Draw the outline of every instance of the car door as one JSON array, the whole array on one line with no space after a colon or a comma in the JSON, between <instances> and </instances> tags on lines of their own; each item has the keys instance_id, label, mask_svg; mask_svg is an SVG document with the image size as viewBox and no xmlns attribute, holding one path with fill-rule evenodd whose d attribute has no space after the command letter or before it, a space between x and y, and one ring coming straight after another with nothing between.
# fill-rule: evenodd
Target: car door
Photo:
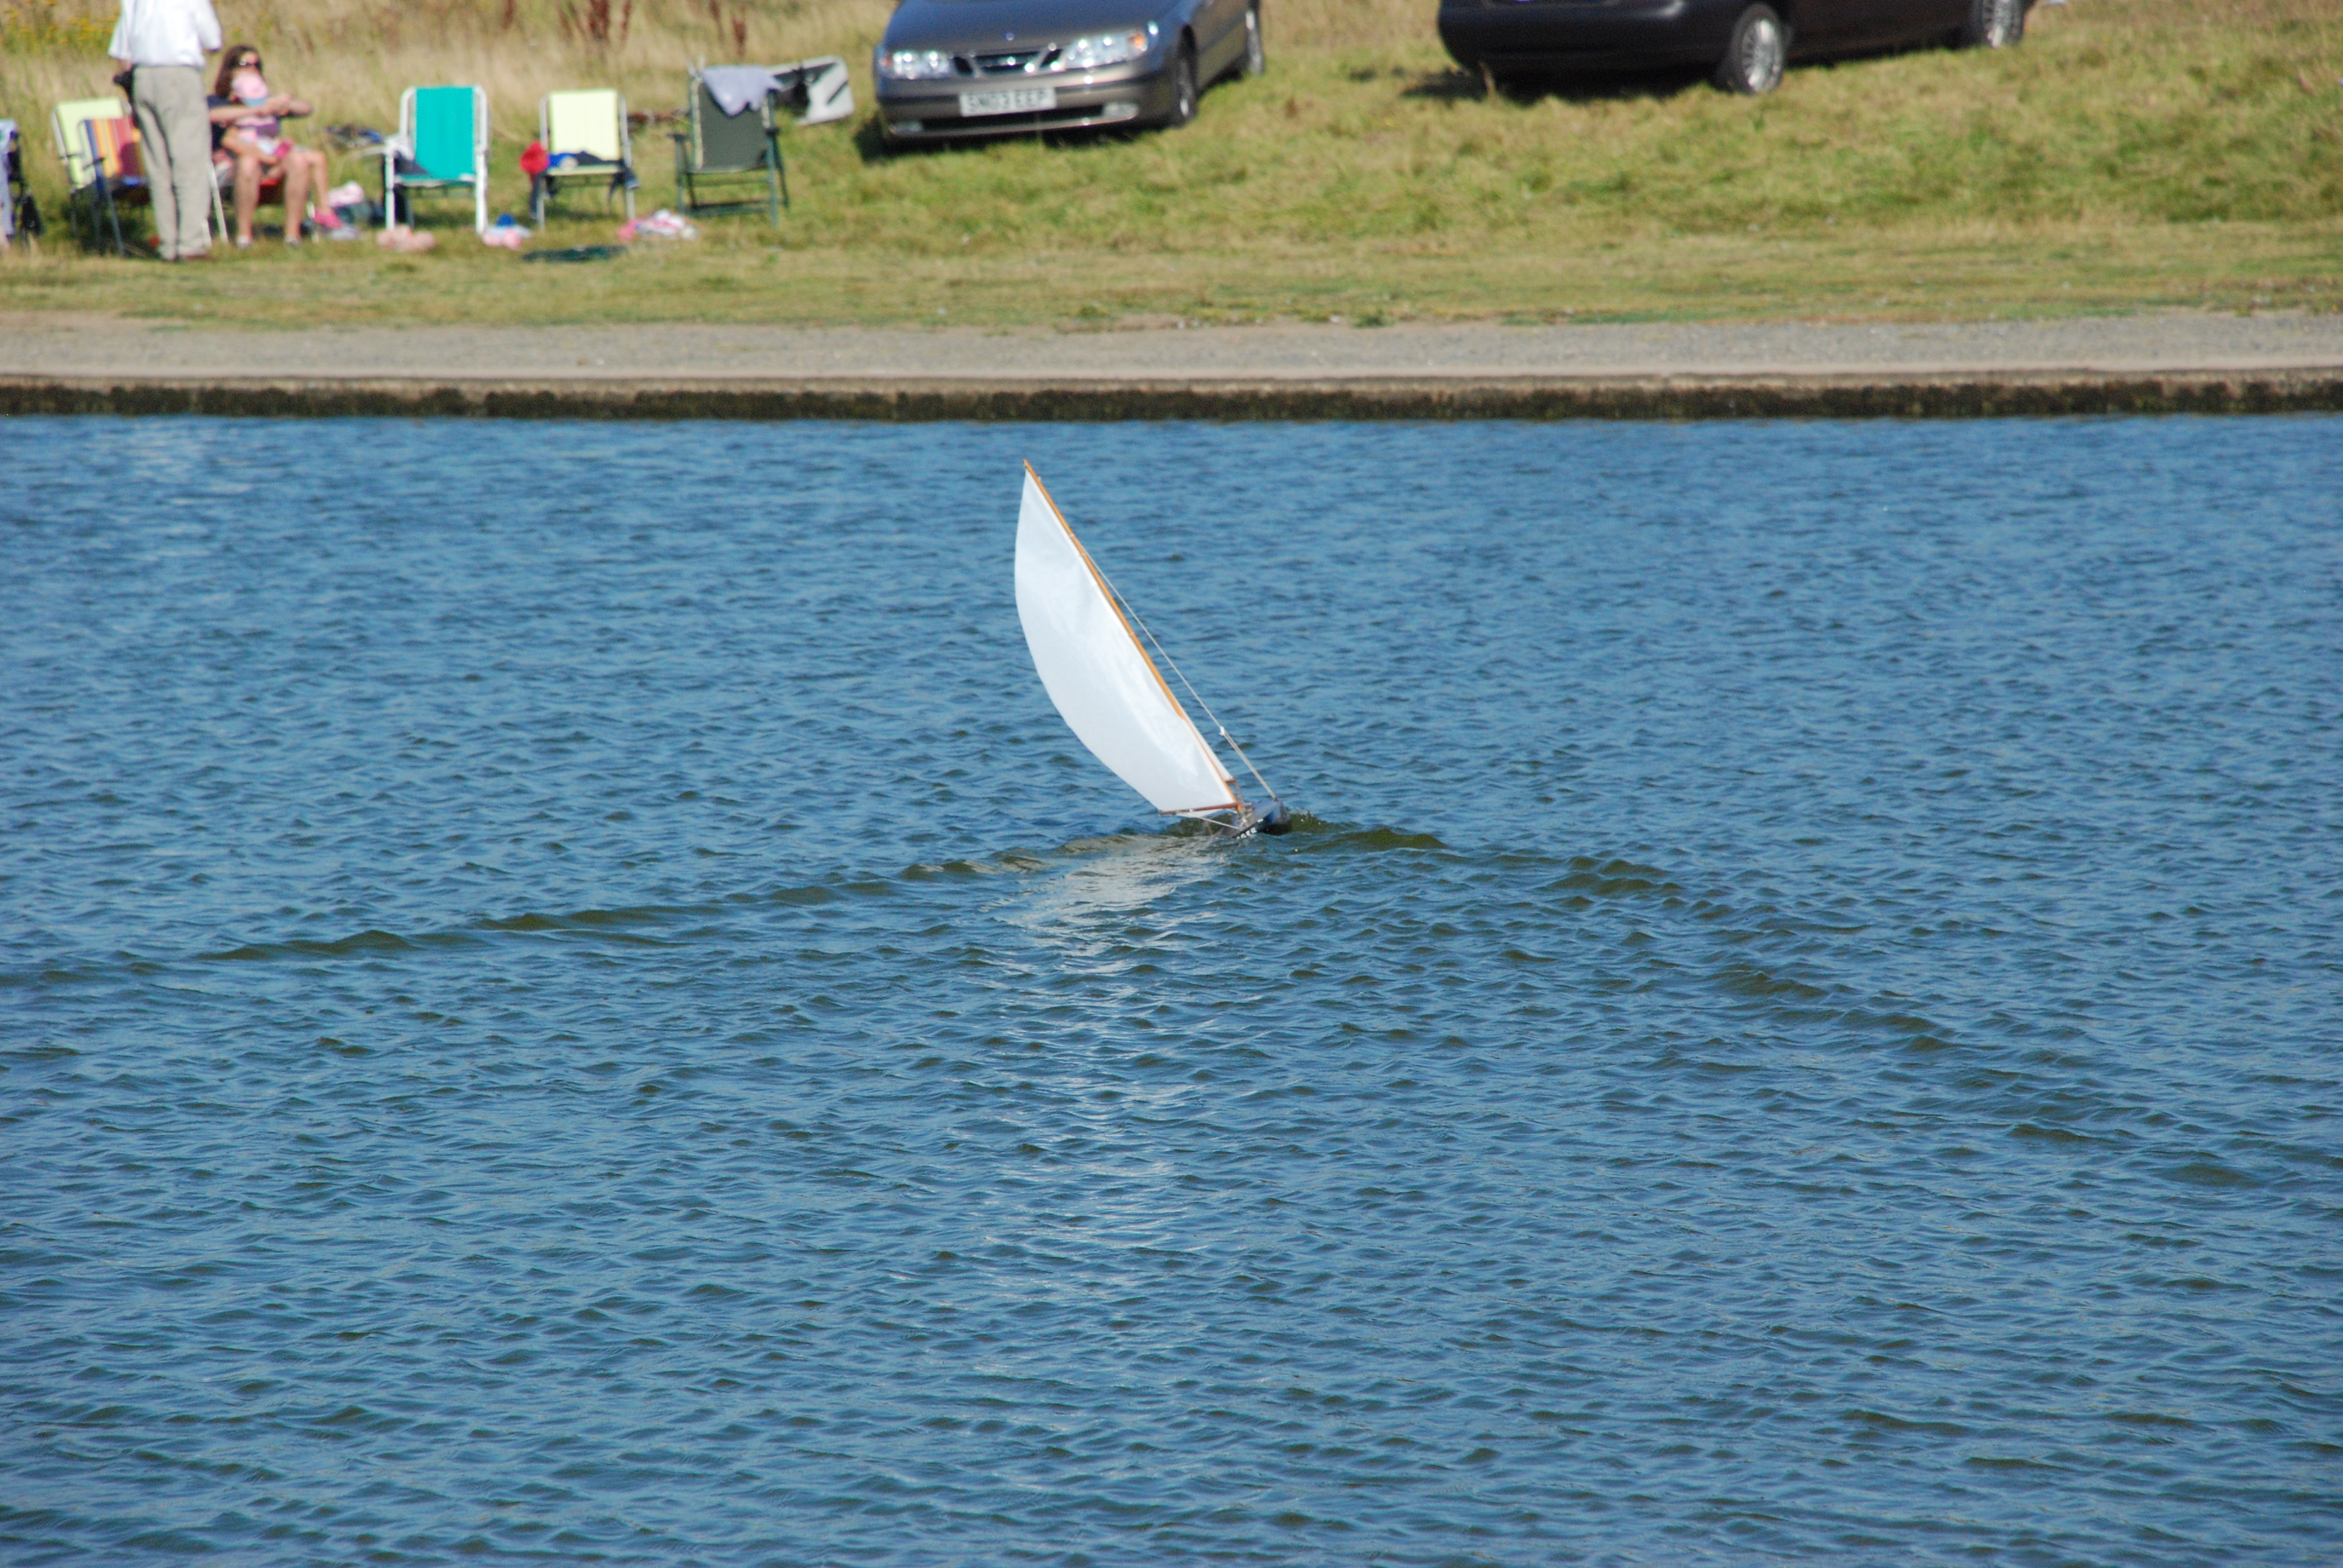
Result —
<instances>
[{"instance_id":1,"label":"car door","mask_svg":"<svg viewBox=\"0 0 2343 1568\"><path fill-rule=\"evenodd\" d=\"M1835 53L1855 45L1853 40L1859 36L1858 19L1873 0L1796 0L1785 9L1794 27L1793 52L1800 55Z\"/></svg>"},{"instance_id":2,"label":"car door","mask_svg":"<svg viewBox=\"0 0 2343 1568\"><path fill-rule=\"evenodd\" d=\"M1848 47L1882 47L1916 43L1950 34L1967 11L1968 0L1854 0L1855 15L1849 18Z\"/></svg>"},{"instance_id":3,"label":"car door","mask_svg":"<svg viewBox=\"0 0 2343 1568\"><path fill-rule=\"evenodd\" d=\"M1200 83L1210 80L1233 62L1235 52L1242 47L1242 23L1250 0L1198 0L1192 23L1198 41Z\"/></svg>"}]
</instances>

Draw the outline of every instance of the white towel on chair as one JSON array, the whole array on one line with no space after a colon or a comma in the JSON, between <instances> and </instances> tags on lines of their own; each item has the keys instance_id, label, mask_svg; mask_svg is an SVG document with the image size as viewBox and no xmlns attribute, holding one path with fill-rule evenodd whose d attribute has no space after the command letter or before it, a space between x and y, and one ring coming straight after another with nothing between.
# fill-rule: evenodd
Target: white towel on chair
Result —
<instances>
[{"instance_id":1,"label":"white towel on chair","mask_svg":"<svg viewBox=\"0 0 2343 1568\"><path fill-rule=\"evenodd\" d=\"M806 111L798 116L799 126L812 126L848 118L854 113L854 100L846 63L837 56L824 56L777 66L731 65L701 68L699 75L715 101L727 116L739 115L775 94L792 104L802 96Z\"/></svg>"},{"instance_id":2,"label":"white towel on chair","mask_svg":"<svg viewBox=\"0 0 2343 1568\"><path fill-rule=\"evenodd\" d=\"M727 65L703 68L699 75L714 99L727 116L736 116L763 102L775 86L775 73L770 67L751 65Z\"/></svg>"}]
</instances>

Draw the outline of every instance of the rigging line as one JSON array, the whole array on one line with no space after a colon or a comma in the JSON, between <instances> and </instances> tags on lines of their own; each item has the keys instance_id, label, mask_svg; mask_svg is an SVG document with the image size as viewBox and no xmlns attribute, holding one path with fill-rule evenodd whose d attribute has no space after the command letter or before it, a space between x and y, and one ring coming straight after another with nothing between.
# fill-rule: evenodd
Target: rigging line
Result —
<instances>
[{"instance_id":1,"label":"rigging line","mask_svg":"<svg viewBox=\"0 0 2343 1568\"><path fill-rule=\"evenodd\" d=\"M1180 680L1192 699L1213 724L1220 737L1228 743L1265 792L1281 804L1282 799L1251 761L1249 757L1196 689L1152 631L1110 580L1108 586L1123 608Z\"/></svg>"},{"instance_id":2,"label":"rigging line","mask_svg":"<svg viewBox=\"0 0 2343 1568\"><path fill-rule=\"evenodd\" d=\"M1202 699L1140 615L1093 559L1091 564L1121 608L1171 668L1191 697L1211 719L1221 738L1228 743L1271 799L1282 806L1282 799L1252 762L1249 757Z\"/></svg>"}]
</instances>

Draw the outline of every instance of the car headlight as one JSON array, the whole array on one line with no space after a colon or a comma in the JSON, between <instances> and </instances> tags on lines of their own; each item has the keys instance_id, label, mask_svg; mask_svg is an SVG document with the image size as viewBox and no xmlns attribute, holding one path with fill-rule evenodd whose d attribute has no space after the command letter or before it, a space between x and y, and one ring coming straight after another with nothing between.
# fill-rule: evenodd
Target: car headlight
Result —
<instances>
[{"instance_id":1,"label":"car headlight","mask_svg":"<svg viewBox=\"0 0 2343 1568\"><path fill-rule=\"evenodd\" d=\"M880 64L880 73L893 79L910 81L941 79L951 76L955 71L954 57L949 53L938 51L899 50L882 55Z\"/></svg>"},{"instance_id":2,"label":"car headlight","mask_svg":"<svg viewBox=\"0 0 2343 1568\"><path fill-rule=\"evenodd\" d=\"M1144 29L1131 32L1078 37L1063 47L1056 65L1059 70L1088 70L1123 63L1139 58L1146 53L1151 42L1150 33Z\"/></svg>"}]
</instances>

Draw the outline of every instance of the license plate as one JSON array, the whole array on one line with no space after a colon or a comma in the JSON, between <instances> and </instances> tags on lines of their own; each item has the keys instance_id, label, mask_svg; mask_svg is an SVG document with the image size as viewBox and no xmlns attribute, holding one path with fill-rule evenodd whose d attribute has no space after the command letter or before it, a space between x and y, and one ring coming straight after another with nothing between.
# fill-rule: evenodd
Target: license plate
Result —
<instances>
[{"instance_id":1,"label":"license plate","mask_svg":"<svg viewBox=\"0 0 2343 1568\"><path fill-rule=\"evenodd\" d=\"M1055 110L1056 95L1053 86L962 93L959 96L961 116L965 117Z\"/></svg>"}]
</instances>

